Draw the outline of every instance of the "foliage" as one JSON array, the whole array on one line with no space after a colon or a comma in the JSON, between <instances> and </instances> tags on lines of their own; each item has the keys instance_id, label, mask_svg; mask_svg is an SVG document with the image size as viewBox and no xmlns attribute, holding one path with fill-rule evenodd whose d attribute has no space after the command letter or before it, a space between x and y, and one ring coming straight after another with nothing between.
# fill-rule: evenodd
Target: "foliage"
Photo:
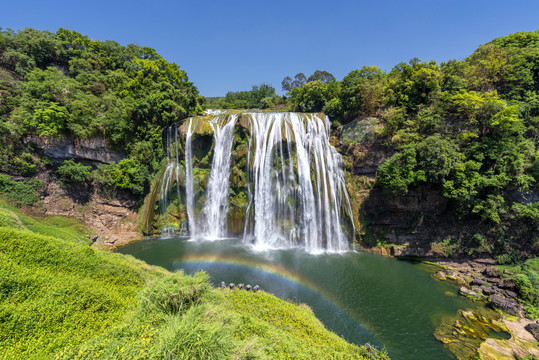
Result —
<instances>
[{"instance_id":1,"label":"foliage","mask_svg":"<svg viewBox=\"0 0 539 360\"><path fill-rule=\"evenodd\" d=\"M272 107L278 104L282 103L282 98L275 93L275 90L272 86L265 84L254 85L250 91L228 92L225 97L211 102L210 105L212 108L231 109L256 109L254 108L264 109Z\"/></svg>"},{"instance_id":2,"label":"foliage","mask_svg":"<svg viewBox=\"0 0 539 360\"><path fill-rule=\"evenodd\" d=\"M309 82L302 86L292 89L289 95L289 103L292 109L296 111L307 112L321 112L331 100L336 97L340 90L339 83L336 82L324 83L319 80L314 80L316 81Z\"/></svg>"},{"instance_id":3,"label":"foliage","mask_svg":"<svg viewBox=\"0 0 539 360\"><path fill-rule=\"evenodd\" d=\"M43 186L43 182L36 178L28 179L30 180L17 181L6 175L0 174L0 194L7 200L17 206L29 206L35 204L39 199L39 191Z\"/></svg>"},{"instance_id":4,"label":"foliage","mask_svg":"<svg viewBox=\"0 0 539 360\"><path fill-rule=\"evenodd\" d=\"M140 195L147 186L147 173L157 171L163 152L161 133L163 128L188 116L201 113L202 98L183 70L176 64L168 62L151 48L132 45L122 46L113 41L97 41L75 31L60 29L55 33L30 29L20 31L0 30L0 141L0 171L16 174L29 175L43 167L45 162L33 148L32 142L23 142L24 137L89 138L97 136L105 138L109 146L125 154L128 158L143 163L135 170L142 170L142 181L130 171L136 168L123 163L120 172L129 179L115 179L113 183L122 188L130 188Z\"/></svg>"},{"instance_id":5,"label":"foliage","mask_svg":"<svg viewBox=\"0 0 539 360\"><path fill-rule=\"evenodd\" d=\"M425 181L425 175L423 171L414 171L417 163L416 158L416 150L414 146L406 145L401 151L395 154L380 166L378 170L377 182L393 194L403 195L407 193L409 186L421 181Z\"/></svg>"},{"instance_id":6,"label":"foliage","mask_svg":"<svg viewBox=\"0 0 539 360\"><path fill-rule=\"evenodd\" d=\"M65 161L58 167L57 172L64 181L75 183L87 183L91 178L91 166L87 166L77 162L71 159Z\"/></svg>"},{"instance_id":7,"label":"foliage","mask_svg":"<svg viewBox=\"0 0 539 360\"><path fill-rule=\"evenodd\" d=\"M328 83L336 81L335 77L330 73L326 71L316 70L312 75L307 78L303 73L299 73L295 75L294 80L289 76L284 78L281 84L283 90L289 92L296 88L303 86L303 85L313 81L319 81L323 83Z\"/></svg>"}]
</instances>

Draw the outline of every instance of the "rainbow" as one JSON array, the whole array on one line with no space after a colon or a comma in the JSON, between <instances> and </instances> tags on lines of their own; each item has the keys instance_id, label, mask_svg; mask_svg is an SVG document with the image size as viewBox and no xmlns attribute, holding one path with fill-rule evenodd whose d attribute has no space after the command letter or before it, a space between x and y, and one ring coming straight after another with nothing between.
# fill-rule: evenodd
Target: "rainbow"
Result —
<instances>
[{"instance_id":1,"label":"rainbow","mask_svg":"<svg viewBox=\"0 0 539 360\"><path fill-rule=\"evenodd\" d=\"M367 326L367 322L359 317L357 313L349 310L339 299L322 287L298 274L278 265L257 262L231 256L221 255L213 255L187 254L174 262L177 267L181 268L183 264L201 265L206 264L219 264L244 267L273 275L286 281L294 283L304 287L317 294L333 306L338 309L349 317L353 319L369 334L374 338L373 333ZM259 284L263 290L263 284Z\"/></svg>"}]
</instances>

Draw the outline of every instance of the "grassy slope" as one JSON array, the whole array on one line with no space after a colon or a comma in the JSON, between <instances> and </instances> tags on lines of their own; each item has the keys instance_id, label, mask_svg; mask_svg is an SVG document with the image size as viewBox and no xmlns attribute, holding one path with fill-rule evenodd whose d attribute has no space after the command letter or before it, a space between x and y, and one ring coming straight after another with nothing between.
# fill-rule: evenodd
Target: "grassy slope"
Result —
<instances>
[{"instance_id":1,"label":"grassy slope","mask_svg":"<svg viewBox=\"0 0 539 360\"><path fill-rule=\"evenodd\" d=\"M206 274L200 273L192 277L148 265L131 257L92 249L83 241L86 230L74 220L57 217L47 218L32 218L0 202L0 358L5 359L95 358L112 359L205 359L240 358L244 359L323 358L385 358L380 354L371 354L364 348L349 344L324 328L308 307L286 302L263 292L255 293L214 289L208 284Z\"/></svg>"}]
</instances>

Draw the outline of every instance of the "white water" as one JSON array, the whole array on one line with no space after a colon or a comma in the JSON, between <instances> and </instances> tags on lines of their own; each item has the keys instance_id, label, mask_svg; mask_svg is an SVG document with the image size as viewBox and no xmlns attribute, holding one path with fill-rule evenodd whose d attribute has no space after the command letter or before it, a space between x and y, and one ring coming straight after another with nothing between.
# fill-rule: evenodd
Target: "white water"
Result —
<instances>
[{"instance_id":1,"label":"white water","mask_svg":"<svg viewBox=\"0 0 539 360\"><path fill-rule=\"evenodd\" d=\"M185 148L185 180L186 202L186 207L189 229L189 233L192 238L196 235L196 226L194 212L194 190L193 179L192 156L192 146L191 142L194 128L196 128L197 118L190 118L186 133Z\"/></svg>"},{"instance_id":2,"label":"white water","mask_svg":"<svg viewBox=\"0 0 539 360\"><path fill-rule=\"evenodd\" d=\"M327 117L316 114L282 113L250 113L242 115L247 117L251 135L249 140L246 172L249 203L245 210L244 241L258 249L279 248L302 246L309 252L332 251L343 251L348 249L349 240L343 231L343 211L352 216L342 168L342 157L329 142L329 121ZM213 131L214 140L212 164L207 187L204 208L196 215L193 170L192 138L200 118L190 118L186 124L185 153L185 172L180 174L182 168L179 163L177 131L167 133L167 154L169 161L161 179L159 198L162 215L166 217L167 195L176 180L177 195L180 200L180 175L185 175L185 202L190 238L219 239L227 236L227 216L229 204L229 185L232 147L238 115L218 111L207 115L213 117L207 122Z\"/></svg>"},{"instance_id":3,"label":"white water","mask_svg":"<svg viewBox=\"0 0 539 360\"><path fill-rule=\"evenodd\" d=\"M214 145L212 165L206 192L207 192L205 206L203 212L203 224L201 224L201 230L204 237L212 239L221 238L227 236L227 221L229 190L230 166L230 160L234 135L234 128L237 117L237 113L228 115L215 116L209 123L213 130L214 134Z\"/></svg>"},{"instance_id":4,"label":"white water","mask_svg":"<svg viewBox=\"0 0 539 360\"><path fill-rule=\"evenodd\" d=\"M280 113L251 113L251 137L254 144L250 143L250 164L255 189L250 195L251 203L248 208L254 207L254 215L246 217L244 241L251 243L257 248L277 248L294 246L302 244L308 252L331 251L343 251L348 249L348 241L342 229L342 210L343 200L347 212L351 214L350 206L342 168L342 158L329 142L329 120L316 114ZM285 141L287 148L282 148Z\"/></svg>"}]
</instances>

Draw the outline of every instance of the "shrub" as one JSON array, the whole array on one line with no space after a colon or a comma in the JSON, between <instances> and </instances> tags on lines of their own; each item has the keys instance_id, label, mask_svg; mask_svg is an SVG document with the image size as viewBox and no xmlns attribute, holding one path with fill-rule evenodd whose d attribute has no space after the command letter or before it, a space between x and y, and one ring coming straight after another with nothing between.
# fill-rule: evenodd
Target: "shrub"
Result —
<instances>
[{"instance_id":1,"label":"shrub","mask_svg":"<svg viewBox=\"0 0 539 360\"><path fill-rule=\"evenodd\" d=\"M65 181L75 183L84 183L88 182L91 178L91 166L87 166L80 163L75 162L72 158L63 162L62 164L57 170L58 175Z\"/></svg>"},{"instance_id":2,"label":"shrub","mask_svg":"<svg viewBox=\"0 0 539 360\"><path fill-rule=\"evenodd\" d=\"M152 312L156 311L171 315L185 313L192 305L200 303L205 294L212 288L208 282L208 275L204 272L200 272L192 276L186 276L181 271L169 276L162 278L145 288L141 295L141 304L143 312Z\"/></svg>"},{"instance_id":3,"label":"shrub","mask_svg":"<svg viewBox=\"0 0 539 360\"><path fill-rule=\"evenodd\" d=\"M36 178L20 181L13 180L10 176L0 174L0 192L4 197L7 200L17 206L29 206L38 201L39 197L38 191L44 186L42 181Z\"/></svg>"}]
</instances>

